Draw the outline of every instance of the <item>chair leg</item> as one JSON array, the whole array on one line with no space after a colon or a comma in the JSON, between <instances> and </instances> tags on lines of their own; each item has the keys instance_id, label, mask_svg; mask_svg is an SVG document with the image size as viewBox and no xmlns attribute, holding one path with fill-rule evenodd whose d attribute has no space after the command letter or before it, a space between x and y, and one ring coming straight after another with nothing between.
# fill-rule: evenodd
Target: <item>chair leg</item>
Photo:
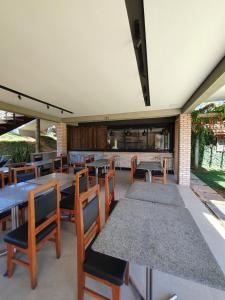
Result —
<instances>
[{"instance_id":1,"label":"chair leg","mask_svg":"<svg viewBox=\"0 0 225 300\"><path fill-rule=\"evenodd\" d=\"M10 279L12 277L14 269L14 264L12 260L14 255L14 248L11 244L7 244L7 275Z\"/></svg>"},{"instance_id":2,"label":"chair leg","mask_svg":"<svg viewBox=\"0 0 225 300\"><path fill-rule=\"evenodd\" d=\"M35 289L36 285L37 285L36 272L36 253L34 251L31 251L30 255L29 253L29 266L30 274L31 288L34 289Z\"/></svg>"},{"instance_id":3,"label":"chair leg","mask_svg":"<svg viewBox=\"0 0 225 300\"><path fill-rule=\"evenodd\" d=\"M60 238L58 231L57 231L55 235L55 239L56 253L56 257L59 258L60 258L61 254L61 251Z\"/></svg>"},{"instance_id":4,"label":"chair leg","mask_svg":"<svg viewBox=\"0 0 225 300\"><path fill-rule=\"evenodd\" d=\"M78 280L77 278L78 282L77 284L78 288L78 300L83 300L84 298L84 292L85 280L85 276L81 273L83 272L78 272Z\"/></svg>"},{"instance_id":5,"label":"chair leg","mask_svg":"<svg viewBox=\"0 0 225 300\"><path fill-rule=\"evenodd\" d=\"M114 285L113 287L112 285L112 300L120 300L121 296L121 291L120 286L118 286Z\"/></svg>"},{"instance_id":6,"label":"chair leg","mask_svg":"<svg viewBox=\"0 0 225 300\"><path fill-rule=\"evenodd\" d=\"M125 278L125 283L128 287L129 283L129 263L127 263L126 271Z\"/></svg>"}]
</instances>

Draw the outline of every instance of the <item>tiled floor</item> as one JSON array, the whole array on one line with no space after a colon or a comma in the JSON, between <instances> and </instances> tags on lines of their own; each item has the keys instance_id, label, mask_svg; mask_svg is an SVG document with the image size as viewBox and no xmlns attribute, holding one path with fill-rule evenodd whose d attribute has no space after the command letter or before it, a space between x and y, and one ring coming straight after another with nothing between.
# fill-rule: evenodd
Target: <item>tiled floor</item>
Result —
<instances>
[{"instance_id":1,"label":"tiled floor","mask_svg":"<svg viewBox=\"0 0 225 300\"><path fill-rule=\"evenodd\" d=\"M76 241L73 224L64 223L62 226L62 256L58 261L55 257L54 247L49 243L41 249L37 255L38 261L38 284L35 290L30 290L28 271L23 268L18 266L15 271L14 276L10 279L0 276L0 300L54 300L72 300L76 299L75 293L76 291ZM180 187L180 191L187 206L194 218L222 269L225 273L225 230L214 217L209 212L189 188L184 187ZM155 271L153 287L154 295L154 300L165 300L176 291L179 300L188 300L192 299L205 300L220 300L225 299L225 292L220 291L189 281L178 278L170 275ZM123 197L129 183L129 172L120 170L117 174L116 195L117 199ZM131 275L144 294L145 288L145 270L143 267L131 265ZM122 299L131 300L136 299L135 295L130 287L122 286ZM93 282L89 281L87 284L97 289L107 296L110 296L110 290ZM4 273L6 266L6 257L0 257L0 274ZM102 193L102 207L104 203L103 191ZM173 181L172 176L169 181Z\"/></svg>"}]
</instances>

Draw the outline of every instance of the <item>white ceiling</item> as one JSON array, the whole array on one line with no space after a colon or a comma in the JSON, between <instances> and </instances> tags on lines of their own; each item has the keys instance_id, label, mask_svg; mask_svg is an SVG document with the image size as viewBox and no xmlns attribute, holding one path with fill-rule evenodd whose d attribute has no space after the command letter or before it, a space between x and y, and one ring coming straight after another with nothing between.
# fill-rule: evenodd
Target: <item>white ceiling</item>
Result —
<instances>
[{"instance_id":1,"label":"white ceiling","mask_svg":"<svg viewBox=\"0 0 225 300\"><path fill-rule=\"evenodd\" d=\"M151 100L151 108L145 108L144 103L124 0L112 0L88 0L41 0L37 1L21 0L1 0L0 21L0 37L1 41L0 54L0 84L26 93L74 112L74 116L94 115L141 111L159 109L180 108L187 100L223 56L225 51L225 0L191 0L187 1L173 0L144 0ZM7 92L0 91L0 101L14 104L61 117L67 117L72 116L53 109L48 110L42 105L24 99L20 101L17 97Z\"/></svg>"}]
</instances>

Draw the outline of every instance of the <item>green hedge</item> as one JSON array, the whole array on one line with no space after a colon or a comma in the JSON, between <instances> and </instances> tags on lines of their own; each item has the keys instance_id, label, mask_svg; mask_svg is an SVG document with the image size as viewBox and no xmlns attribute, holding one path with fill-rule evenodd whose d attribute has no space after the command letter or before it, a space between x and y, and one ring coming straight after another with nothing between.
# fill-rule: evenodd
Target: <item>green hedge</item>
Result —
<instances>
[{"instance_id":1,"label":"green hedge","mask_svg":"<svg viewBox=\"0 0 225 300\"><path fill-rule=\"evenodd\" d=\"M208 169L212 168L213 169L220 169L225 170L225 154L222 153L224 152L217 152L216 150L216 146L205 146L203 155L201 167Z\"/></svg>"},{"instance_id":2,"label":"green hedge","mask_svg":"<svg viewBox=\"0 0 225 300\"><path fill-rule=\"evenodd\" d=\"M16 162L25 162L30 160L30 153L36 152L35 151L35 145L34 143L24 142L0 142L0 155L8 155L12 156L13 161Z\"/></svg>"}]
</instances>

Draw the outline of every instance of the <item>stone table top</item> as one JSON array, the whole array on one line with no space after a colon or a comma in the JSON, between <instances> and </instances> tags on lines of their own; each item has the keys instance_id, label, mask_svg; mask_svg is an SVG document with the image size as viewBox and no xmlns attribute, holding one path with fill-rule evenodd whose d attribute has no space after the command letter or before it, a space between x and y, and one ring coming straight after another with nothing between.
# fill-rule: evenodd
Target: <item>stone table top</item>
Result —
<instances>
[{"instance_id":1,"label":"stone table top","mask_svg":"<svg viewBox=\"0 0 225 300\"><path fill-rule=\"evenodd\" d=\"M52 164L52 159L46 159L48 160L43 160L34 162L26 163L26 165L32 165L38 167L40 167L48 164ZM59 159L60 161L60 158Z\"/></svg>"},{"instance_id":2,"label":"stone table top","mask_svg":"<svg viewBox=\"0 0 225 300\"><path fill-rule=\"evenodd\" d=\"M56 180L59 182L60 190L62 190L70 186L74 183L75 178L74 174L54 173L44 176L25 182L20 183L13 185L7 186L3 189L0 190L0 213L12 208L13 207L23 203L27 201L28 193L31 190L38 186L36 185L44 184L52 180Z\"/></svg>"},{"instance_id":3,"label":"stone table top","mask_svg":"<svg viewBox=\"0 0 225 300\"><path fill-rule=\"evenodd\" d=\"M30 183L34 183L40 185L40 184L44 184L52 180L56 180L59 182L60 190L62 190L72 185L74 185L73 184L75 180L75 176L74 174L58 173L53 173L33 179L28 181Z\"/></svg>"},{"instance_id":4,"label":"stone table top","mask_svg":"<svg viewBox=\"0 0 225 300\"><path fill-rule=\"evenodd\" d=\"M138 264L147 266L152 269L158 270L164 272L186 279L191 280L216 288L225 290L225 278L223 273L216 261L198 228L190 213L186 208L164 205L141 201L121 199L109 218L107 222L92 246L93 250L115 257Z\"/></svg>"},{"instance_id":5,"label":"stone table top","mask_svg":"<svg viewBox=\"0 0 225 300\"><path fill-rule=\"evenodd\" d=\"M154 171L160 171L162 170L162 166L160 161L142 161L138 164L137 168L140 169L148 170L149 172Z\"/></svg>"},{"instance_id":6,"label":"stone table top","mask_svg":"<svg viewBox=\"0 0 225 300\"><path fill-rule=\"evenodd\" d=\"M33 189L38 185L33 183L29 183L25 182L27 183L19 183L15 185L6 186L5 188L0 190L0 212L3 212L8 210L15 206L16 206L23 203L27 201L28 192Z\"/></svg>"},{"instance_id":7,"label":"stone table top","mask_svg":"<svg viewBox=\"0 0 225 300\"><path fill-rule=\"evenodd\" d=\"M100 160L96 160L87 164L88 167L93 167L97 168L107 166L109 163L109 159L98 159Z\"/></svg>"},{"instance_id":8,"label":"stone table top","mask_svg":"<svg viewBox=\"0 0 225 300\"><path fill-rule=\"evenodd\" d=\"M125 196L127 198L140 200L145 201L170 205L180 206L183 207L185 206L179 191L176 185L172 184L165 184L146 182L135 182L131 185L130 185Z\"/></svg>"}]
</instances>

